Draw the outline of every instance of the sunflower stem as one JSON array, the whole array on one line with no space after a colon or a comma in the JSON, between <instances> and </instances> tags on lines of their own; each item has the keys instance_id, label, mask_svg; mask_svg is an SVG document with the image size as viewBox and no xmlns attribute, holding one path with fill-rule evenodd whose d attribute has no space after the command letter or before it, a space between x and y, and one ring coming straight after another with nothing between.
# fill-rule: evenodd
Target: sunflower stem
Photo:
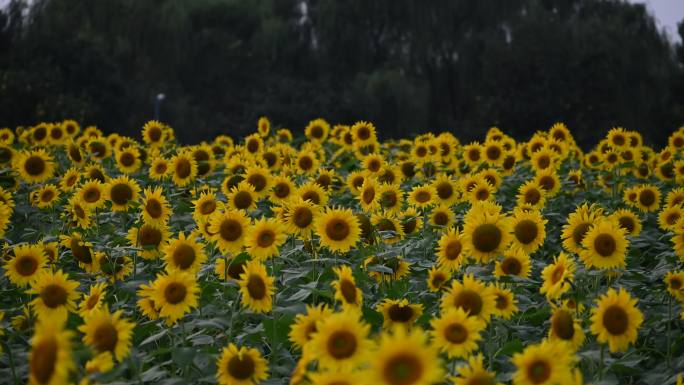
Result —
<instances>
[{"instance_id":1,"label":"sunflower stem","mask_svg":"<svg viewBox=\"0 0 684 385\"><path fill-rule=\"evenodd\" d=\"M670 369L671 367L671 359L672 355L671 348L671 341L670 332L671 326L670 326L672 318L672 296L666 294L668 298L668 317L666 322L667 334L666 338L667 342L667 364Z\"/></svg>"},{"instance_id":2,"label":"sunflower stem","mask_svg":"<svg viewBox=\"0 0 684 385\"><path fill-rule=\"evenodd\" d=\"M7 351L9 361L9 365L11 370L13 382L15 384L19 384L20 382L18 380L15 370L15 366L12 352L11 345L13 335L12 335L7 342L2 341L1 343L3 348Z\"/></svg>"},{"instance_id":3,"label":"sunflower stem","mask_svg":"<svg viewBox=\"0 0 684 385\"><path fill-rule=\"evenodd\" d=\"M605 345L603 344L601 344L600 351L600 357L599 364L598 377L599 381L602 380L603 376L604 363Z\"/></svg>"}]
</instances>

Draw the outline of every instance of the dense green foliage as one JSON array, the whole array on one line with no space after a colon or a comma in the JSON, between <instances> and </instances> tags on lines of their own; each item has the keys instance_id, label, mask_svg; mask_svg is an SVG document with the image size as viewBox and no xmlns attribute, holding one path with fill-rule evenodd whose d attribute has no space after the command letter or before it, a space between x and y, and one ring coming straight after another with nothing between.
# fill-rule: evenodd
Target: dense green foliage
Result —
<instances>
[{"instance_id":1,"label":"dense green foliage","mask_svg":"<svg viewBox=\"0 0 684 385\"><path fill-rule=\"evenodd\" d=\"M160 117L177 129L181 140L198 141L219 133L242 134L253 129L257 116L266 115L276 122L289 122L296 130L321 114L336 122L374 121L385 136L399 137L431 129L451 129L465 141L479 137L490 125L498 125L513 135L522 137L562 120L569 124L580 144L586 146L617 124L643 132L648 143L663 145L665 137L684 120L682 47L669 44L643 6L616 0L506 0L411 1L261 0L38 0L29 8L25 1L14 0L0 15L0 127L75 117L80 121L96 123L109 132L134 133L153 115L155 94L167 94Z\"/></svg>"}]
</instances>

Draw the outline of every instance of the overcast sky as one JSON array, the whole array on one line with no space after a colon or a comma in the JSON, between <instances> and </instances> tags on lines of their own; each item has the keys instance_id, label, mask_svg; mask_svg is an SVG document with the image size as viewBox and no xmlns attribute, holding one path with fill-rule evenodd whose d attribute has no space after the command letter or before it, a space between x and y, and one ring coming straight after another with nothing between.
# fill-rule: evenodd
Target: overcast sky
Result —
<instances>
[{"instance_id":1,"label":"overcast sky","mask_svg":"<svg viewBox=\"0 0 684 385\"><path fill-rule=\"evenodd\" d=\"M660 27L665 30L672 42L681 42L677 30L677 23L684 19L684 0L626 0L635 3L646 3L648 8L655 16ZM0 0L0 7L5 6L10 0Z\"/></svg>"}]
</instances>

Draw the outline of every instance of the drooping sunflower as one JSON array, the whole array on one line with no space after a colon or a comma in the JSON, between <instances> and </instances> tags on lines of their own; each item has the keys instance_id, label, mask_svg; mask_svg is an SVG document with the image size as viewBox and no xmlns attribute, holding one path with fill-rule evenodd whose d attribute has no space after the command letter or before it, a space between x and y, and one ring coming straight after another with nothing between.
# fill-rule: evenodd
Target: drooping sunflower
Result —
<instances>
[{"instance_id":1,"label":"drooping sunflower","mask_svg":"<svg viewBox=\"0 0 684 385\"><path fill-rule=\"evenodd\" d=\"M454 280L449 291L442 296L440 307L443 313L452 308L460 308L467 312L470 316L476 317L486 322L490 319L496 304L495 296L490 287L478 280L473 276L469 274L464 274L462 282Z\"/></svg>"},{"instance_id":2,"label":"drooping sunflower","mask_svg":"<svg viewBox=\"0 0 684 385\"><path fill-rule=\"evenodd\" d=\"M427 333L418 328L414 328L407 332L404 328L396 328L393 333L383 333L376 351L370 364L369 375L373 383L381 385L427 385L444 381L444 375L438 355L437 347L426 343Z\"/></svg>"},{"instance_id":3,"label":"drooping sunflower","mask_svg":"<svg viewBox=\"0 0 684 385\"><path fill-rule=\"evenodd\" d=\"M500 213L500 206L478 202L471 207L464 217L463 240L464 249L467 255L480 262L486 263L494 259L506 249L512 240L511 227L511 219Z\"/></svg>"},{"instance_id":4,"label":"drooping sunflower","mask_svg":"<svg viewBox=\"0 0 684 385\"><path fill-rule=\"evenodd\" d=\"M274 283L275 279L267 274L266 268L260 261L248 261L244 267L244 271L240 276L239 284L240 288L242 305L257 313L266 313L271 311L274 291Z\"/></svg>"},{"instance_id":5,"label":"drooping sunflower","mask_svg":"<svg viewBox=\"0 0 684 385\"><path fill-rule=\"evenodd\" d=\"M430 321L433 330L430 333L432 337L433 344L443 352L450 358L467 358L474 351L478 349L478 342L481 338L480 333L486 328L486 323L482 320L476 317L470 317L467 312L460 308L450 308L439 317Z\"/></svg>"},{"instance_id":6,"label":"drooping sunflower","mask_svg":"<svg viewBox=\"0 0 684 385\"><path fill-rule=\"evenodd\" d=\"M217 362L217 368L216 377L220 385L256 385L268 378L268 362L264 359L259 351L253 348L248 348L243 346L239 348L231 342L227 347L223 348L221 355Z\"/></svg>"},{"instance_id":7,"label":"drooping sunflower","mask_svg":"<svg viewBox=\"0 0 684 385\"><path fill-rule=\"evenodd\" d=\"M621 228L619 224L611 220L605 219L600 221L588 230L582 242L584 249L580 254L580 258L588 268L594 267L600 269L605 269L622 268L626 266L626 251L629 246L629 240L626 239L626 230Z\"/></svg>"},{"instance_id":8,"label":"drooping sunflower","mask_svg":"<svg viewBox=\"0 0 684 385\"><path fill-rule=\"evenodd\" d=\"M78 297L78 293L76 289L80 284L75 281L69 280L67 275L60 270L56 272L48 270L43 270L37 278L32 282L31 287L27 292L28 294L37 295L30 303L34 313L40 321L61 324L65 324L69 312L73 312L76 308L75 302Z\"/></svg>"},{"instance_id":9,"label":"drooping sunflower","mask_svg":"<svg viewBox=\"0 0 684 385\"><path fill-rule=\"evenodd\" d=\"M107 306L103 306L92 311L85 320L85 324L79 326L79 331L84 332L83 342L91 347L99 354L107 352L111 353L118 361L121 361L130 354L132 333L135 323L130 321L123 317L123 311L119 310L113 313L110 312Z\"/></svg>"},{"instance_id":10,"label":"drooping sunflower","mask_svg":"<svg viewBox=\"0 0 684 385\"><path fill-rule=\"evenodd\" d=\"M53 157L43 149L38 149L30 151L24 151L17 154L13 159L13 167L19 174L22 179L29 183L40 183L45 181L53 176L55 168Z\"/></svg>"},{"instance_id":11,"label":"drooping sunflower","mask_svg":"<svg viewBox=\"0 0 684 385\"><path fill-rule=\"evenodd\" d=\"M638 188L637 193L637 198L636 203L638 208L643 212L650 212L657 211L660 205L660 199L661 195L660 191L656 186L650 185L643 185Z\"/></svg>"},{"instance_id":12,"label":"drooping sunflower","mask_svg":"<svg viewBox=\"0 0 684 385\"><path fill-rule=\"evenodd\" d=\"M495 302L495 306L493 310L493 315L500 317L504 319L510 319L514 314L518 312L517 301L512 291L498 284L494 284L491 288L492 293L494 294Z\"/></svg>"},{"instance_id":13,"label":"drooping sunflower","mask_svg":"<svg viewBox=\"0 0 684 385\"><path fill-rule=\"evenodd\" d=\"M437 193L435 189L432 185L419 185L414 187L409 194L408 199L409 204L418 208L425 208L430 206L434 204L436 199Z\"/></svg>"},{"instance_id":14,"label":"drooping sunflower","mask_svg":"<svg viewBox=\"0 0 684 385\"><path fill-rule=\"evenodd\" d=\"M311 340L313 335L318 329L317 324L333 315L333 311L324 304L319 304L315 306L306 305L306 313L297 314L294 321L290 327L289 338L293 345L294 346L299 349L303 349Z\"/></svg>"},{"instance_id":15,"label":"drooping sunflower","mask_svg":"<svg viewBox=\"0 0 684 385\"><path fill-rule=\"evenodd\" d=\"M247 251L253 259L262 261L279 254L279 247L288 239L283 225L274 218L261 218L255 222L249 229L245 237L245 244Z\"/></svg>"},{"instance_id":16,"label":"drooping sunflower","mask_svg":"<svg viewBox=\"0 0 684 385\"><path fill-rule=\"evenodd\" d=\"M197 163L189 151L182 151L170 159L170 170L174 184L179 187L184 187L191 183L197 176L198 168Z\"/></svg>"},{"instance_id":17,"label":"drooping sunflower","mask_svg":"<svg viewBox=\"0 0 684 385\"><path fill-rule=\"evenodd\" d=\"M484 366L484 358L482 354L471 355L468 361L467 365L457 367L458 377L452 377L451 379L454 385L504 385L496 381L496 374L492 372L487 371Z\"/></svg>"},{"instance_id":18,"label":"drooping sunflower","mask_svg":"<svg viewBox=\"0 0 684 385\"><path fill-rule=\"evenodd\" d=\"M643 315L640 310L636 307L637 300L632 298L626 290L621 287L618 292L611 287L607 292L596 300L597 306L592 311L590 331L596 335L598 343L608 343L611 352L626 351L630 343L636 342L637 336L637 332L643 321Z\"/></svg>"},{"instance_id":19,"label":"drooping sunflower","mask_svg":"<svg viewBox=\"0 0 684 385\"><path fill-rule=\"evenodd\" d=\"M361 306L363 299L362 291L356 286L356 282L351 269L348 265L340 265L342 266L332 268L337 277L337 280L333 281L332 285L335 290L335 299L341 302L344 309L352 308L357 309Z\"/></svg>"},{"instance_id":20,"label":"drooping sunflower","mask_svg":"<svg viewBox=\"0 0 684 385\"><path fill-rule=\"evenodd\" d=\"M358 219L352 213L351 209L335 208L327 208L325 212L321 213L315 220L315 226L316 232L320 237L321 245L326 247L332 251L344 253L348 252L359 240L361 232Z\"/></svg>"},{"instance_id":21,"label":"drooping sunflower","mask_svg":"<svg viewBox=\"0 0 684 385\"><path fill-rule=\"evenodd\" d=\"M222 213L216 213L210 217L208 230L212 235L212 239L216 242L219 249L222 253L228 253L237 254L241 252L244 245L247 233L250 225L250 221L243 211L239 210L226 210Z\"/></svg>"},{"instance_id":22,"label":"drooping sunflower","mask_svg":"<svg viewBox=\"0 0 684 385\"><path fill-rule=\"evenodd\" d=\"M138 201L141 189L136 181L131 179L125 175L112 179L107 184L105 193L106 197L112 204L112 211L126 211L131 208L133 203Z\"/></svg>"},{"instance_id":23,"label":"drooping sunflower","mask_svg":"<svg viewBox=\"0 0 684 385\"><path fill-rule=\"evenodd\" d=\"M309 239L313 231L316 219L320 213L320 208L309 201L302 200L301 198L296 198L287 203L287 210L284 217L285 219L285 223L288 227L288 231L301 237L304 239Z\"/></svg>"},{"instance_id":24,"label":"drooping sunflower","mask_svg":"<svg viewBox=\"0 0 684 385\"><path fill-rule=\"evenodd\" d=\"M149 187L144 190L144 196L141 202L142 216L144 223L152 225L163 226L168 222L168 220L172 213L169 203L164 195L161 187L153 188Z\"/></svg>"},{"instance_id":25,"label":"drooping sunflower","mask_svg":"<svg viewBox=\"0 0 684 385\"><path fill-rule=\"evenodd\" d=\"M207 256L204 251L204 245L196 240L196 237L191 233L188 237L181 231L177 238L169 240L167 245L165 245L163 249L165 265L167 271L177 270L189 272L195 274L200 268L203 263L207 260Z\"/></svg>"},{"instance_id":26,"label":"drooping sunflower","mask_svg":"<svg viewBox=\"0 0 684 385\"><path fill-rule=\"evenodd\" d=\"M543 269L542 274L543 283L540 289L540 293L545 294L548 300L552 300L558 298L563 294L569 290L571 286L569 282L574 279L574 273L576 269L576 265L573 258L562 252L554 258L554 262L548 265Z\"/></svg>"},{"instance_id":27,"label":"drooping sunflower","mask_svg":"<svg viewBox=\"0 0 684 385\"><path fill-rule=\"evenodd\" d=\"M591 226L599 221L603 214L603 209L595 205L587 205L586 203L574 209L576 210L568 216L567 224L563 226L561 237L563 241L563 247L568 251L580 254L583 250L582 244L585 237Z\"/></svg>"},{"instance_id":28,"label":"drooping sunflower","mask_svg":"<svg viewBox=\"0 0 684 385\"><path fill-rule=\"evenodd\" d=\"M512 218L513 239L512 244L529 254L534 253L544 243L546 236L545 226L548 222L538 210L530 211L515 209Z\"/></svg>"},{"instance_id":29,"label":"drooping sunflower","mask_svg":"<svg viewBox=\"0 0 684 385\"><path fill-rule=\"evenodd\" d=\"M236 186L232 187L226 197L228 206L233 209L249 211L256 208L257 196L253 186L245 181L241 181Z\"/></svg>"},{"instance_id":30,"label":"drooping sunflower","mask_svg":"<svg viewBox=\"0 0 684 385\"><path fill-rule=\"evenodd\" d=\"M609 220L610 219L619 223L620 227L626 230L628 235L634 237L638 236L641 232L642 226L640 218L632 211L628 209L619 209L609 216Z\"/></svg>"},{"instance_id":31,"label":"drooping sunflower","mask_svg":"<svg viewBox=\"0 0 684 385\"><path fill-rule=\"evenodd\" d=\"M451 272L457 271L464 261L463 248L460 232L455 228L451 228L444 234L440 238L438 242L437 257L437 265Z\"/></svg>"},{"instance_id":32,"label":"drooping sunflower","mask_svg":"<svg viewBox=\"0 0 684 385\"><path fill-rule=\"evenodd\" d=\"M177 270L162 274L158 274L156 279L151 285L151 298L154 302L159 312L160 316L166 318L166 324L169 326L175 324L177 320L181 318L193 308L198 306L198 296L199 290L195 275L191 273Z\"/></svg>"},{"instance_id":33,"label":"drooping sunflower","mask_svg":"<svg viewBox=\"0 0 684 385\"><path fill-rule=\"evenodd\" d=\"M62 324L47 321L38 323L34 334L31 340L31 351L29 355L28 385L59 385L69 383L69 378L70 374L75 368L72 356L72 347L71 342L74 334L72 331L62 329Z\"/></svg>"},{"instance_id":34,"label":"drooping sunflower","mask_svg":"<svg viewBox=\"0 0 684 385\"><path fill-rule=\"evenodd\" d=\"M512 247L503 254L503 259L495 261L494 276L498 278L505 276L514 276L528 279L531 268L530 256L521 249L516 247Z\"/></svg>"},{"instance_id":35,"label":"drooping sunflower","mask_svg":"<svg viewBox=\"0 0 684 385\"><path fill-rule=\"evenodd\" d=\"M572 352L568 349L566 345L548 341L543 341L539 344L531 345L527 346L523 352L514 354L511 361L517 368L513 378L513 385L543 385L564 384L569 383L571 376L571 370L573 359Z\"/></svg>"},{"instance_id":36,"label":"drooping sunflower","mask_svg":"<svg viewBox=\"0 0 684 385\"><path fill-rule=\"evenodd\" d=\"M423 304L412 304L405 298L399 300L387 298L377 305L376 310L381 313L382 313L384 318L383 327L387 329L393 328L399 326L410 328L423 313Z\"/></svg>"},{"instance_id":37,"label":"drooping sunflower","mask_svg":"<svg viewBox=\"0 0 684 385\"><path fill-rule=\"evenodd\" d=\"M571 310L561 307L554 307L554 309L550 321L551 326L548 335L549 340L555 342L562 341L568 343L576 352L585 341L585 335L580 322L574 318Z\"/></svg>"},{"instance_id":38,"label":"drooping sunflower","mask_svg":"<svg viewBox=\"0 0 684 385\"><path fill-rule=\"evenodd\" d=\"M89 293L83 293L83 297L79 305L79 309L78 311L80 316L85 319L92 311L97 309L101 307L105 304L105 299L107 284L103 282L102 283L94 284L90 287Z\"/></svg>"},{"instance_id":39,"label":"drooping sunflower","mask_svg":"<svg viewBox=\"0 0 684 385\"><path fill-rule=\"evenodd\" d=\"M139 227L130 227L127 238L131 246L140 248L137 254L146 259L152 259L158 257L161 253L161 249L168 239L169 234L168 225L157 225L144 223Z\"/></svg>"},{"instance_id":40,"label":"drooping sunflower","mask_svg":"<svg viewBox=\"0 0 684 385\"><path fill-rule=\"evenodd\" d=\"M311 335L310 347L312 356L317 358L321 367L328 369L353 369L365 364L373 346L372 342L368 338L370 326L359 319L360 313L355 311L344 311L327 317L317 324L317 331Z\"/></svg>"},{"instance_id":41,"label":"drooping sunflower","mask_svg":"<svg viewBox=\"0 0 684 385\"><path fill-rule=\"evenodd\" d=\"M4 264L5 275L13 284L23 288L30 285L40 274L45 267L46 263L46 257L40 245L17 245L12 250L13 257Z\"/></svg>"}]
</instances>

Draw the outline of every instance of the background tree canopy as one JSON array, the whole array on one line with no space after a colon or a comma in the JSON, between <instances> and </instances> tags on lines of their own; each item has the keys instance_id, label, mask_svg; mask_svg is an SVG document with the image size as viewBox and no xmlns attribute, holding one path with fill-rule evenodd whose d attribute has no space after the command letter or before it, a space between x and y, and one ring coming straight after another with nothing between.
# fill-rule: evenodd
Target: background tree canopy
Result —
<instances>
[{"instance_id":1,"label":"background tree canopy","mask_svg":"<svg viewBox=\"0 0 684 385\"><path fill-rule=\"evenodd\" d=\"M463 141L478 139L493 124L520 139L559 120L567 123L582 146L591 145L610 128L618 125L643 132L647 143L662 145L670 131L684 123L684 48L670 45L644 7L615 0L412 0L109 0L105 1L63 0L13 1L0 15L0 125L14 126L69 118L133 136L153 115L155 94L166 93L161 118L175 128L181 140L192 144L223 132L237 136L254 129L258 116L268 115L275 124L299 130L310 120L321 116L334 123L372 120L384 137L409 135L429 130L451 130Z\"/></svg>"}]
</instances>

